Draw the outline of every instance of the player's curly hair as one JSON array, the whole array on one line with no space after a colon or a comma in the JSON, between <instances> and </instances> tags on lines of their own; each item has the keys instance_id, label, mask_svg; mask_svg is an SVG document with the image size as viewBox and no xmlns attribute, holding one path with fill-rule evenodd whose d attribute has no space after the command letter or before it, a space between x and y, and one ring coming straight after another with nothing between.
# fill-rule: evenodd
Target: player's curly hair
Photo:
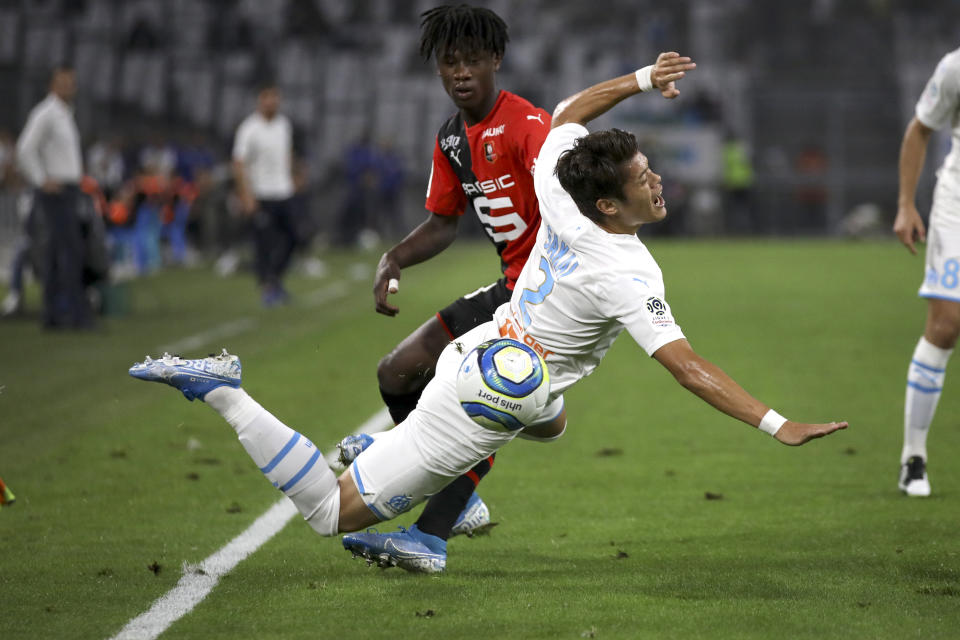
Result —
<instances>
[{"instance_id":1,"label":"player's curly hair","mask_svg":"<svg viewBox=\"0 0 960 640\"><path fill-rule=\"evenodd\" d=\"M502 57L508 40L506 23L495 13L489 9L462 4L456 6L444 5L433 8L421 14L421 34L419 51L424 60L429 61L434 54L439 56L456 49L463 51L483 51Z\"/></svg>"},{"instance_id":2,"label":"player's curly hair","mask_svg":"<svg viewBox=\"0 0 960 640\"><path fill-rule=\"evenodd\" d=\"M574 146L560 155L555 171L561 185L570 195L583 215L597 222L604 216L596 207L596 201L601 198L613 198L624 199L623 186L628 176L627 164L639 151L638 139L631 133L615 128L589 134L575 141Z\"/></svg>"}]
</instances>

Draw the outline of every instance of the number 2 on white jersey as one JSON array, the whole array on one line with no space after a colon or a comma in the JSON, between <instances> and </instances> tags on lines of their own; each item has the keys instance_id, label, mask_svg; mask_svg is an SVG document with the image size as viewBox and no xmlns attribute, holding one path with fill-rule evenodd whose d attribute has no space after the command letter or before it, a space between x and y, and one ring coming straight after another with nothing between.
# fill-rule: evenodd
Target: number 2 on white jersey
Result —
<instances>
[{"instance_id":1,"label":"number 2 on white jersey","mask_svg":"<svg viewBox=\"0 0 960 640\"><path fill-rule=\"evenodd\" d=\"M524 289L519 302L519 308L521 316L522 326L525 331L531 321L529 312L527 308L528 303L532 305L541 304L552 291L555 284L555 280L548 261L545 257L540 257L539 269L544 275L544 280L536 290Z\"/></svg>"}]
</instances>

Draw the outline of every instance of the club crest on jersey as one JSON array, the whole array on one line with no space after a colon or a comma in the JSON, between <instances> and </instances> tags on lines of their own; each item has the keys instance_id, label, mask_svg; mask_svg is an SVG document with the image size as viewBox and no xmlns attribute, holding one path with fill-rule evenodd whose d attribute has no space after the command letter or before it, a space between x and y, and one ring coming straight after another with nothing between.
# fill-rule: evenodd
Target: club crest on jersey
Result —
<instances>
[{"instance_id":1,"label":"club crest on jersey","mask_svg":"<svg viewBox=\"0 0 960 640\"><path fill-rule=\"evenodd\" d=\"M484 156L488 162L492 163L496 160L497 156L495 151L493 141L488 141L483 143Z\"/></svg>"}]
</instances>

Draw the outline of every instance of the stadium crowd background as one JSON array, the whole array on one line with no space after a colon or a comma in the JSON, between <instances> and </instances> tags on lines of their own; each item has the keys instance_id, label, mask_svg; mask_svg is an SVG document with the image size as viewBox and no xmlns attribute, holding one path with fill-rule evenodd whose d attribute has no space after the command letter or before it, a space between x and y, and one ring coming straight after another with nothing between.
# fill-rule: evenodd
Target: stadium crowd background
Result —
<instances>
[{"instance_id":1,"label":"stadium crowd background","mask_svg":"<svg viewBox=\"0 0 960 640\"><path fill-rule=\"evenodd\" d=\"M78 89L75 106L85 154L85 169L105 196L99 203L116 275L145 273L170 263L207 262L229 272L242 254L246 231L231 184L230 151L237 124L254 108L258 83L272 78L283 92L282 111L292 119L305 172L298 186L302 254L324 245L367 246L401 237L424 217L422 202L436 129L453 109L432 68L417 57L418 16L433 0L5 0L0 7L0 276L5 274L22 229L28 191L13 167L13 145L31 107L43 97L51 68L66 61L76 69ZM596 123L635 130L657 169L674 178L664 185L672 217L650 233L694 235L741 234L816 235L888 233L895 212L898 144L918 96L939 57L955 48L960 4L929 1L820 0L804 3L773 3L757 0L599 1L497 0L483 2L507 20L511 38L498 84L552 111L558 100L591 83L651 62L660 50L680 50L700 63L677 102L630 101ZM928 171L918 191L921 212L928 210L933 177ZM949 147L949 134L940 134L930 153L942 156ZM480 237L479 224L464 225Z\"/></svg>"}]
</instances>

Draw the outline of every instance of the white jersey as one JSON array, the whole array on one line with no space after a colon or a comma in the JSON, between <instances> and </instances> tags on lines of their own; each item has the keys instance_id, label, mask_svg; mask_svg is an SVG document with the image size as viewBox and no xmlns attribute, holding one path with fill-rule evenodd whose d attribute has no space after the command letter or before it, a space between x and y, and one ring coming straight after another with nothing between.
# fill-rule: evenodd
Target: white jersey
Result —
<instances>
[{"instance_id":1,"label":"white jersey","mask_svg":"<svg viewBox=\"0 0 960 640\"><path fill-rule=\"evenodd\" d=\"M684 337L664 298L664 285L661 270L643 243L634 235L608 233L585 217L559 182L554 172L559 156L589 131L581 125L570 123L551 129L540 151L534 174L534 185L540 205L541 225L536 242L518 279L511 300L496 310L494 317L502 335L524 341L544 356L551 375L551 400L595 369L620 332L625 329L650 356L665 344Z\"/></svg>"},{"instance_id":2,"label":"white jersey","mask_svg":"<svg viewBox=\"0 0 960 640\"><path fill-rule=\"evenodd\" d=\"M17 144L17 155L22 172L33 186L40 187L47 180L76 185L80 183L83 172L79 132L75 121L72 107L51 92L46 98L32 109Z\"/></svg>"},{"instance_id":3,"label":"white jersey","mask_svg":"<svg viewBox=\"0 0 960 640\"><path fill-rule=\"evenodd\" d=\"M931 129L941 129L949 125L952 130L952 146L938 173L938 181L954 193L960 193L960 48L944 56L939 63L933 75L928 81L924 91L916 106L916 116L919 121Z\"/></svg>"},{"instance_id":4,"label":"white jersey","mask_svg":"<svg viewBox=\"0 0 960 640\"><path fill-rule=\"evenodd\" d=\"M285 115L277 114L269 121L258 112L254 112L243 121L237 130L232 157L242 162L254 196L260 200L282 200L291 197L294 191L291 170L292 138L292 125Z\"/></svg>"}]
</instances>

